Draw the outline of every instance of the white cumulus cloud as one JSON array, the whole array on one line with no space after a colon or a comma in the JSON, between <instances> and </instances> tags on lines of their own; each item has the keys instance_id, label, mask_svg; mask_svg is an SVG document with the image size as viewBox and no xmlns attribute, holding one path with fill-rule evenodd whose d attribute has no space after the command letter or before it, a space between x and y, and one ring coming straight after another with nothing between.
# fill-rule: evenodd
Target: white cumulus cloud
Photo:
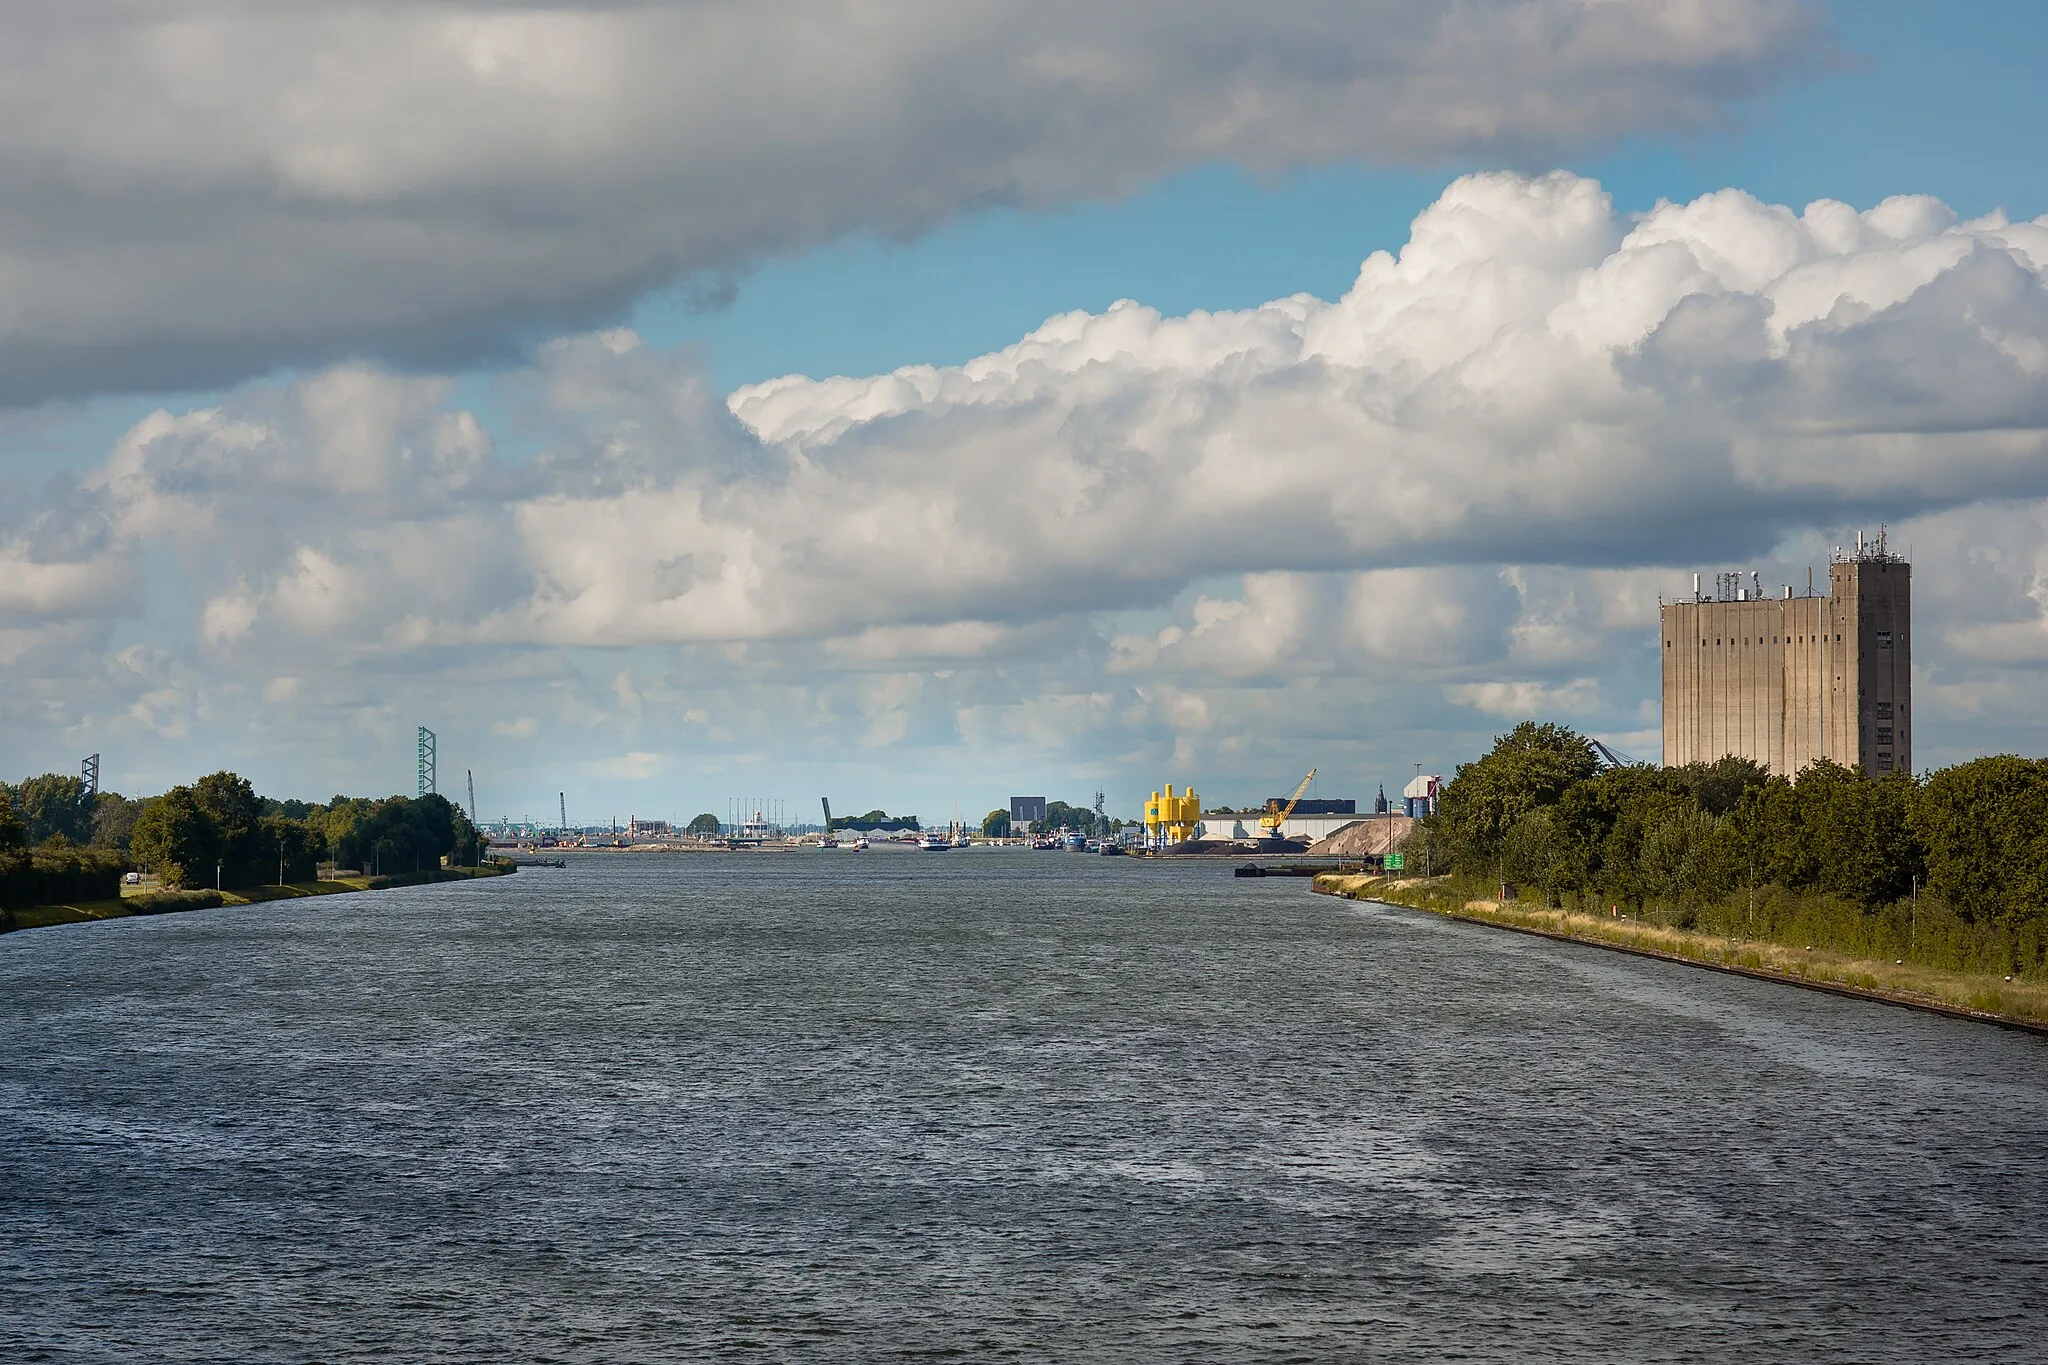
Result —
<instances>
[{"instance_id":1,"label":"white cumulus cloud","mask_svg":"<svg viewBox=\"0 0 2048 1365\"><path fill-rule=\"evenodd\" d=\"M541 6L513 0L419 0L415 3L70 0L0 11L0 298L0 404L69 393L193 387L354 355L442 367L515 349L525 337L593 325L649 291L677 281L710 293L767 257L859 232L905 237L973 207L1046 205L1126 193L1180 167L1222 160L1263 171L1357 157L1409 163L1477 153L1514 161L1601 145L1635 132L1721 126L1734 104L1825 58L1816 5L1803 0L1317 0L1280 6L1224 0L1003 4L982 0L625 1Z\"/></svg>"},{"instance_id":2,"label":"white cumulus cloud","mask_svg":"<svg viewBox=\"0 0 2048 1365\"><path fill-rule=\"evenodd\" d=\"M435 383L354 365L139 424L80 493L93 535L19 550L112 581L159 543L177 546L217 669L308 679L291 704L331 718L330 743L404 730L384 699L394 679L479 700L479 712L615 736L617 753L763 756L976 750L1015 763L1053 747L1120 763L1264 763L1275 735L1341 746L1398 730L1462 752L1496 720L1543 711L1579 717L1634 753L1655 751L1655 599L1699 570L1749 562L1784 583L1854 527L1888 519L1916 554L1928 687L1926 752L2012 742L1999 707L2048 663L2048 384L2048 222L1964 221L1924 198L1784 208L1730 190L1624 217L1595 183L1562 174L1465 176L1419 217L1405 249L1368 257L1347 294L1171 319L1135 303L1054 318L1010 347L964 364L865 377L787 378L715 396L692 361L616 332L562 339L507 383L520 399L495 431ZM162 716L249 715L168 665L145 679L24 689L27 706ZM32 615L36 601L104 612L106 598L47 587L21 598L14 670L44 668L69 618Z\"/></svg>"}]
</instances>

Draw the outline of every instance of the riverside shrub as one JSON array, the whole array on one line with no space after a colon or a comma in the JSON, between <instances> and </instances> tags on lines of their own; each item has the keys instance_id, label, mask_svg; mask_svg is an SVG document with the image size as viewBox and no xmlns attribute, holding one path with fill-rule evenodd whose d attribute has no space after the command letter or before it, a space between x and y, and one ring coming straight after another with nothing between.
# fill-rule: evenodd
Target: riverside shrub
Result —
<instances>
[{"instance_id":1,"label":"riverside shrub","mask_svg":"<svg viewBox=\"0 0 2048 1365\"><path fill-rule=\"evenodd\" d=\"M131 913L144 915L220 907L226 901L219 891L207 889L184 891L162 891L126 898L124 905Z\"/></svg>"},{"instance_id":2,"label":"riverside shrub","mask_svg":"<svg viewBox=\"0 0 2048 1365\"><path fill-rule=\"evenodd\" d=\"M1488 754L1458 768L1435 815L1418 822L1407 848L1479 887L1505 882L1543 892L1543 900L1601 912L1612 905L1669 925L1969 970L2048 971L2048 761L1996 755L1917 777L1903 772L1874 776L1823 760L1789 781L1738 757L1669 770L1648 764L1592 771L1587 742L1563 726L1525 724L1499 739Z\"/></svg>"},{"instance_id":3,"label":"riverside shrub","mask_svg":"<svg viewBox=\"0 0 2048 1365\"><path fill-rule=\"evenodd\" d=\"M116 899L120 893L120 880L126 862L117 855L90 849L48 848L0 853L0 908L21 909L36 906Z\"/></svg>"}]
</instances>

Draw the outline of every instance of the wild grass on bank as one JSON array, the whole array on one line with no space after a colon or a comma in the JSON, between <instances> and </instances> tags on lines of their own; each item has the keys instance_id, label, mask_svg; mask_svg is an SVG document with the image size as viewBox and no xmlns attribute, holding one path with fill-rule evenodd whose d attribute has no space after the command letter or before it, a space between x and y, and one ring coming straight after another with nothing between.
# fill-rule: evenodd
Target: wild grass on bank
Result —
<instances>
[{"instance_id":1,"label":"wild grass on bank","mask_svg":"<svg viewBox=\"0 0 2048 1365\"><path fill-rule=\"evenodd\" d=\"M1357 899L1378 900L1465 918L1791 980L1831 985L1882 997L1959 1008L2029 1023L2048 1024L2048 982L2033 976L1962 970L1846 952L1826 944L1772 942L1723 930L1683 928L1620 910L1602 914L1472 894L1481 888L1457 878L1409 879L1325 875L1315 879L1316 890ZM1836 908L1811 906L1806 916L1785 912L1767 921L1778 926L1836 922ZM1719 929L1726 916L1707 916Z\"/></svg>"}]
</instances>

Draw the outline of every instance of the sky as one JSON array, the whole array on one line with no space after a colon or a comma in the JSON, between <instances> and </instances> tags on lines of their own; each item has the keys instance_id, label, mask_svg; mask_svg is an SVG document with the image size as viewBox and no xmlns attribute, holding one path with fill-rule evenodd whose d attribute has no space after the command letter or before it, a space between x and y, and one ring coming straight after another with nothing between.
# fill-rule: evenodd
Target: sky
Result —
<instances>
[{"instance_id":1,"label":"sky","mask_svg":"<svg viewBox=\"0 0 2048 1365\"><path fill-rule=\"evenodd\" d=\"M1313 765L1318 795L1362 797L1469 759L1520 719L1554 719L1657 758L1657 601L1722 568L1801 585L1832 547L1882 523L1915 562L1917 761L2048 751L2048 184L2032 90L2048 27L2036 4L1716 0L1063 4L301 4L80 2L0 17L0 775L70 770L98 751L107 787L145 794L226 766L280 797L412 790L415 726L437 731L444 793L473 771L482 816L684 817L740 799L976 816L1016 793L1108 802L1126 815L1168 780L1230 804L1285 793Z\"/></svg>"}]
</instances>

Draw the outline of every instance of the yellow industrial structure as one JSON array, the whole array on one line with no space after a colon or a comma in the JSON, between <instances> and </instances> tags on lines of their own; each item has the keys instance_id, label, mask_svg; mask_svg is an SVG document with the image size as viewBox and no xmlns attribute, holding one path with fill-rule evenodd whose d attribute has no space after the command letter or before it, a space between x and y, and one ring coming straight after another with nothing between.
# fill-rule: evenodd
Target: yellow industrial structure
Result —
<instances>
[{"instance_id":1,"label":"yellow industrial structure","mask_svg":"<svg viewBox=\"0 0 2048 1365\"><path fill-rule=\"evenodd\" d=\"M1262 838L1281 839L1286 821L1292 816L1302 797L1312 783L1316 775L1316 769L1312 767L1291 796L1284 804L1269 800L1266 813L1260 819Z\"/></svg>"},{"instance_id":2,"label":"yellow industrial structure","mask_svg":"<svg viewBox=\"0 0 2048 1365\"><path fill-rule=\"evenodd\" d=\"M1157 848L1183 842L1193 837L1195 828L1201 818L1200 798L1191 787L1178 797L1171 783L1165 785L1164 794L1155 790L1144 808L1144 827L1147 847Z\"/></svg>"}]
</instances>

